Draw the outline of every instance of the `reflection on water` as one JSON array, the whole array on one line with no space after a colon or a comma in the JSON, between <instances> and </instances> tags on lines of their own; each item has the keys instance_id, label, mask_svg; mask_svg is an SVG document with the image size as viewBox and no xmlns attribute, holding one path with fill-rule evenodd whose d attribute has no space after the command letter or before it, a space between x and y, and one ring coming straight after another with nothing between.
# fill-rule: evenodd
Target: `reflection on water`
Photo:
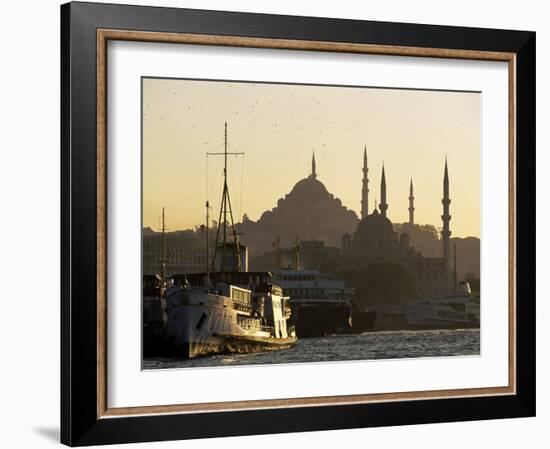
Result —
<instances>
[{"instance_id":1,"label":"reflection on water","mask_svg":"<svg viewBox=\"0 0 550 449\"><path fill-rule=\"evenodd\" d=\"M480 355L480 333L479 329L460 330L398 331L370 332L359 335L348 335L320 338L299 339L296 345L289 349L264 353L219 355L186 360L178 360L160 357L145 359L143 365L143 369L182 368L259 364L273 364L315 362L357 360L410 358L471 355Z\"/></svg>"}]
</instances>

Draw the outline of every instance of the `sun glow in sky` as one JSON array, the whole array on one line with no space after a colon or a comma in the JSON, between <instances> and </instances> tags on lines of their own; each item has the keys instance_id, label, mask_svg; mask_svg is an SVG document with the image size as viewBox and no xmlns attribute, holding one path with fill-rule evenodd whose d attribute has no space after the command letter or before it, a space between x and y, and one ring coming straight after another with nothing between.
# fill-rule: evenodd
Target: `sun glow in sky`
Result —
<instances>
[{"instance_id":1,"label":"sun glow in sky","mask_svg":"<svg viewBox=\"0 0 550 449\"><path fill-rule=\"evenodd\" d=\"M415 223L441 227L443 170L446 155L449 165L452 237L480 236L480 133L481 101L479 93L254 83L143 78L143 225L158 229L161 210L165 206L167 227L172 230L193 228L205 222L205 201L209 199L215 215L221 198L223 158L205 153L223 151L224 121L228 123L228 152L245 152L244 156L229 156L229 186L236 222L246 213L251 220L257 220L263 212L276 206L277 200L289 192L297 181L308 176L311 170L311 155L315 151L318 179L347 207L360 214L363 150L366 144L369 167L369 211L380 198L379 189L382 163L385 167L387 186L388 217L395 223L408 221L409 181L414 179Z\"/></svg>"}]
</instances>

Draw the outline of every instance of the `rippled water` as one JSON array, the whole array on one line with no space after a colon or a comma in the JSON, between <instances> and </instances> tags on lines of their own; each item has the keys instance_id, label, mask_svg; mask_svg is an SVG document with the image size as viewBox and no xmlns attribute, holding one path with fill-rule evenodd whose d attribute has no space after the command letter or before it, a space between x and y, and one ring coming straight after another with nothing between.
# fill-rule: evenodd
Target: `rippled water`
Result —
<instances>
[{"instance_id":1,"label":"rippled water","mask_svg":"<svg viewBox=\"0 0 550 449\"><path fill-rule=\"evenodd\" d=\"M178 360L166 358L154 358L144 359L143 369L183 368L259 364L271 364L317 362L353 360L388 359L468 355L480 355L480 333L479 329L462 330L397 331L370 332L359 335L347 335L319 338L300 339L295 346L289 349L262 353L218 355L186 360Z\"/></svg>"}]
</instances>

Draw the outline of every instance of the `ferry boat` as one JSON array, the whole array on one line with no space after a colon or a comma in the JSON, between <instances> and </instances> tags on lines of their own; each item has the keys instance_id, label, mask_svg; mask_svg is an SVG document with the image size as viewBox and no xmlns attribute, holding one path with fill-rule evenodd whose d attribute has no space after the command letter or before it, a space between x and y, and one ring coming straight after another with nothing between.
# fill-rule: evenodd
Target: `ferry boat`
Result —
<instances>
[{"instance_id":1,"label":"ferry boat","mask_svg":"<svg viewBox=\"0 0 550 449\"><path fill-rule=\"evenodd\" d=\"M162 255L160 263L160 274L143 275L142 298L142 355L145 357L169 355L169 349L165 343L164 338L166 323L167 319L166 314L166 305L165 300L166 288L169 282L166 276L166 266L165 211L162 207Z\"/></svg>"},{"instance_id":2,"label":"ferry boat","mask_svg":"<svg viewBox=\"0 0 550 449\"><path fill-rule=\"evenodd\" d=\"M295 330L286 324L291 314L289 298L284 296L281 288L273 283L272 275L268 272L215 272L174 276L174 285L166 291L166 303L167 323L165 337L177 357L190 358L199 356L223 353L245 353L283 349L291 347L297 340Z\"/></svg>"},{"instance_id":3,"label":"ferry boat","mask_svg":"<svg viewBox=\"0 0 550 449\"><path fill-rule=\"evenodd\" d=\"M323 274L316 270L299 270L286 269L276 272L276 279L286 295L290 296L290 303L292 311L292 318L295 324L298 337L320 337L352 332L352 300L354 293L354 289L346 286L344 281L332 274Z\"/></svg>"},{"instance_id":4,"label":"ferry boat","mask_svg":"<svg viewBox=\"0 0 550 449\"><path fill-rule=\"evenodd\" d=\"M163 316L164 288L164 283L160 275L143 275L143 295L142 314L143 324L142 349L144 357L154 356L167 355L166 347L164 339L164 330L165 320Z\"/></svg>"},{"instance_id":5,"label":"ferry boat","mask_svg":"<svg viewBox=\"0 0 550 449\"><path fill-rule=\"evenodd\" d=\"M209 258L209 203L206 201L206 269L204 273L175 275L171 277L172 285L167 285L164 297L163 314L165 318L164 338L176 357L190 358L221 353L265 351L288 348L297 342L295 331L286 324L291 314L290 305L281 288L273 282L273 276L268 272L248 272L248 249L240 243L234 224L227 180L227 155L232 153L227 153L227 126L226 122L224 153L209 153L224 156L224 180L212 267Z\"/></svg>"},{"instance_id":6,"label":"ferry boat","mask_svg":"<svg viewBox=\"0 0 550 449\"><path fill-rule=\"evenodd\" d=\"M450 329L479 328L480 324L480 299L479 295L473 294L467 282L461 281L458 286L457 292L439 297L414 302L409 305L406 310L407 324L410 329Z\"/></svg>"}]
</instances>

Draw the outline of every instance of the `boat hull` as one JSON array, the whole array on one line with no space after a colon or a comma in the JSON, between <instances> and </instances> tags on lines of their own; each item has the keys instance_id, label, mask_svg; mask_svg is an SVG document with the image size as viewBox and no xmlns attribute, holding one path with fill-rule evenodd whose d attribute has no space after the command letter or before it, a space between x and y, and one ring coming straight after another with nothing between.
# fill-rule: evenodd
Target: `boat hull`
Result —
<instances>
[{"instance_id":1,"label":"boat hull","mask_svg":"<svg viewBox=\"0 0 550 449\"><path fill-rule=\"evenodd\" d=\"M359 334L370 331L373 331L376 323L377 315L375 311L369 311L365 312L353 312L351 320L352 326L347 333L352 334Z\"/></svg>"},{"instance_id":2,"label":"boat hull","mask_svg":"<svg viewBox=\"0 0 550 449\"><path fill-rule=\"evenodd\" d=\"M479 325L464 323L466 324L457 324L447 325L443 323L433 323L431 324L417 324L419 325L413 324L408 326L408 330L450 330L471 329L479 329Z\"/></svg>"},{"instance_id":3,"label":"boat hull","mask_svg":"<svg viewBox=\"0 0 550 449\"><path fill-rule=\"evenodd\" d=\"M337 334L347 333L352 330L350 315L349 306L322 304L324 305L306 305L295 308L296 324L296 333L299 338L309 338L331 336Z\"/></svg>"},{"instance_id":4,"label":"boat hull","mask_svg":"<svg viewBox=\"0 0 550 449\"><path fill-rule=\"evenodd\" d=\"M208 344L199 344L196 340L184 342L173 348L173 354L178 358L193 358L211 355L228 354L244 354L273 351L291 348L297 341L297 337L290 337L282 339L257 339L244 337L238 338L231 336L224 336L219 338L211 340Z\"/></svg>"},{"instance_id":5,"label":"boat hull","mask_svg":"<svg viewBox=\"0 0 550 449\"><path fill-rule=\"evenodd\" d=\"M167 297L167 322L165 338L174 355L179 358L192 358L210 355L230 353L248 353L290 348L296 341L296 337L290 336L277 338L260 326L243 326L243 315L233 308L230 298L212 294L179 291L172 295ZM250 322L254 323L254 319L250 317L245 317Z\"/></svg>"},{"instance_id":6,"label":"boat hull","mask_svg":"<svg viewBox=\"0 0 550 449\"><path fill-rule=\"evenodd\" d=\"M443 310L437 308L419 307L411 307L407 312L407 320L408 328L412 330L448 329L457 329L480 328L479 315L466 313L458 313L453 311Z\"/></svg>"},{"instance_id":7,"label":"boat hull","mask_svg":"<svg viewBox=\"0 0 550 449\"><path fill-rule=\"evenodd\" d=\"M142 351L144 357L169 356L169 347L166 345L164 333L165 331L162 316L161 302L159 297L149 296L143 297L143 315L142 338Z\"/></svg>"}]
</instances>

